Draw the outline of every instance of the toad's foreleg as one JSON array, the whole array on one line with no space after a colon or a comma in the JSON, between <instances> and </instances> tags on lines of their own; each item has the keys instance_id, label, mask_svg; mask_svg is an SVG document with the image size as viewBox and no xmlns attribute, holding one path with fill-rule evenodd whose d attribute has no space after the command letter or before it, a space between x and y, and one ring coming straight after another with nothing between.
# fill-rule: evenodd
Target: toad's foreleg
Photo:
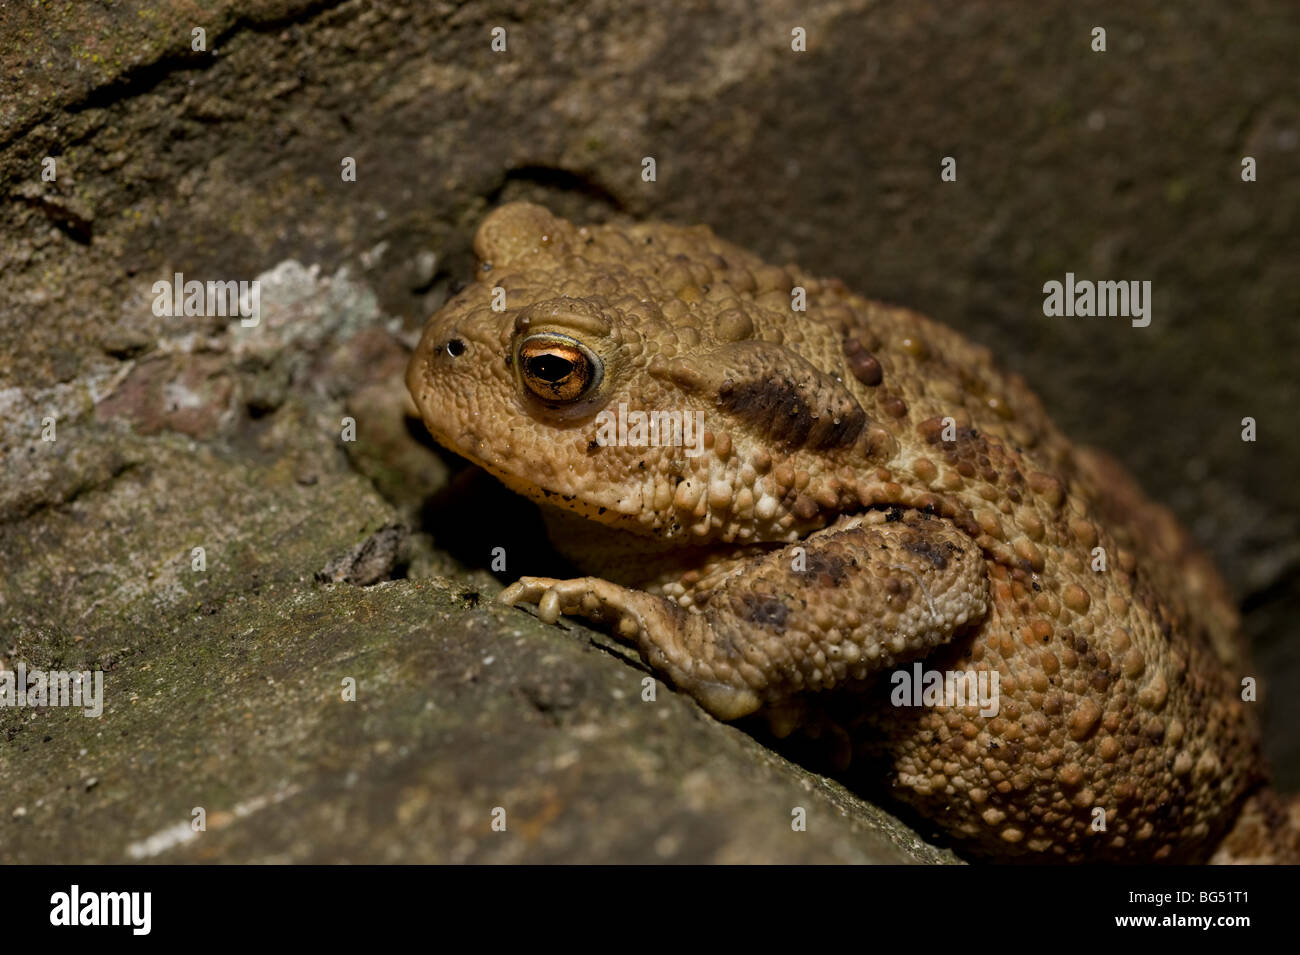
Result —
<instances>
[{"instance_id":1,"label":"toad's foreleg","mask_svg":"<svg viewBox=\"0 0 1300 955\"><path fill-rule=\"evenodd\" d=\"M720 719L736 719L800 693L826 691L922 655L984 617L987 610L986 564L978 546L947 521L914 511L890 521L883 512L846 518L800 542L756 556L727 576L689 611L666 597L588 577L565 580L525 577L506 589L499 598L508 604L537 603L541 618L553 623L561 614L584 617L635 645L648 663Z\"/></svg>"}]
</instances>

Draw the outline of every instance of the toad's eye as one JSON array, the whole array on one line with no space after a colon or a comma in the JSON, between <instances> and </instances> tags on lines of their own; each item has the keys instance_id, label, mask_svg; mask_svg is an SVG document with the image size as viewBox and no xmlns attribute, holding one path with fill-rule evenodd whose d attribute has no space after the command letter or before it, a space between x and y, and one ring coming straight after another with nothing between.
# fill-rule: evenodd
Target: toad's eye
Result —
<instances>
[{"instance_id":1,"label":"toad's eye","mask_svg":"<svg viewBox=\"0 0 1300 955\"><path fill-rule=\"evenodd\" d=\"M593 352L580 342L567 336L551 333L530 336L521 343L518 350L518 363L523 381L527 388L543 400L550 402L570 402L585 396L599 385L603 372L602 362Z\"/></svg>"}]
</instances>

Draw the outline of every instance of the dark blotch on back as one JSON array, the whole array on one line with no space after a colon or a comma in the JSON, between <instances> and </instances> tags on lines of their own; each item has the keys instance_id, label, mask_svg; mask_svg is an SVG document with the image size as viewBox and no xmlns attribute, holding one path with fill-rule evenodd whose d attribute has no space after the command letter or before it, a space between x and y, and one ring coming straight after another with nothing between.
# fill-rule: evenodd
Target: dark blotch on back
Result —
<instances>
[{"instance_id":1,"label":"dark blotch on back","mask_svg":"<svg viewBox=\"0 0 1300 955\"><path fill-rule=\"evenodd\" d=\"M807 553L805 573L821 578L821 582L836 585L840 585L847 579L850 563L842 557L818 551Z\"/></svg>"},{"instance_id":2,"label":"dark blotch on back","mask_svg":"<svg viewBox=\"0 0 1300 955\"><path fill-rule=\"evenodd\" d=\"M946 568L948 561L948 557L943 546L937 544L926 538L916 538L903 542L904 548L911 553L928 561L940 570Z\"/></svg>"},{"instance_id":3,"label":"dark blotch on back","mask_svg":"<svg viewBox=\"0 0 1300 955\"><path fill-rule=\"evenodd\" d=\"M750 593L746 593L742 598L741 614L750 622L768 627L784 628L789 614L789 609L783 601L775 597Z\"/></svg>"},{"instance_id":4,"label":"dark blotch on back","mask_svg":"<svg viewBox=\"0 0 1300 955\"><path fill-rule=\"evenodd\" d=\"M762 380L742 382L728 382L719 390L718 403L724 411L763 431L774 440L791 449L805 447L817 450L852 446L866 425L866 413L855 402L839 409L819 408L814 396L799 384L784 376L772 376Z\"/></svg>"}]
</instances>

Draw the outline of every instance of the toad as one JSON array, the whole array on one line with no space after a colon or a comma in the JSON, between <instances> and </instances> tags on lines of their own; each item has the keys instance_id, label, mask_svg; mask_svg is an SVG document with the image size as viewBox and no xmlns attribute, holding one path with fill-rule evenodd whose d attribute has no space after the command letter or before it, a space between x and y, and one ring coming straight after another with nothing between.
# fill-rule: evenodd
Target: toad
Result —
<instances>
[{"instance_id":1,"label":"toad","mask_svg":"<svg viewBox=\"0 0 1300 955\"><path fill-rule=\"evenodd\" d=\"M409 365L407 386L432 437L540 505L555 548L587 577L523 577L501 593L507 604L536 604L543 621L577 616L635 646L646 663L719 720L763 719L776 735L816 735L837 766L871 765L886 791L972 858L1032 861L1287 861L1295 858L1295 828L1265 782L1247 658L1234 606L1214 568L1166 509L1151 502L1117 463L1064 437L1019 376L1001 370L988 350L916 312L859 297L840 281L765 262L702 228L655 224L577 226L536 205L516 202L491 212L475 235L478 277L431 318ZM978 696L950 698L952 686L982 687Z\"/></svg>"}]
</instances>

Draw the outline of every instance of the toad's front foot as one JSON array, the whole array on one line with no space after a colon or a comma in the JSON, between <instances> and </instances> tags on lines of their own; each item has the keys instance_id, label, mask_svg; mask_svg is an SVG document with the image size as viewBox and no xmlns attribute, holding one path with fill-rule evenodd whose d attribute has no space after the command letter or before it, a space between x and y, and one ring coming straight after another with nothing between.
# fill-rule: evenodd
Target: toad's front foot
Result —
<instances>
[{"instance_id":1,"label":"toad's front foot","mask_svg":"<svg viewBox=\"0 0 1300 955\"><path fill-rule=\"evenodd\" d=\"M539 619L548 624L555 624L562 615L579 616L590 620L594 623L616 624L618 635L629 638L635 634L631 627L636 623L635 616L623 608L628 598L638 594L598 578L588 577L563 580L554 578L524 576L504 590L497 598L499 602L512 606L520 604L537 604Z\"/></svg>"},{"instance_id":2,"label":"toad's front foot","mask_svg":"<svg viewBox=\"0 0 1300 955\"><path fill-rule=\"evenodd\" d=\"M541 621L554 624L561 615L581 617L636 647L647 664L668 677L718 719L734 720L758 710L763 700L730 666L714 666L706 645L712 638L705 619L687 612L669 600L643 591L626 588L599 578L587 577L564 580L525 576L499 594L498 600L509 605L536 603Z\"/></svg>"}]
</instances>

